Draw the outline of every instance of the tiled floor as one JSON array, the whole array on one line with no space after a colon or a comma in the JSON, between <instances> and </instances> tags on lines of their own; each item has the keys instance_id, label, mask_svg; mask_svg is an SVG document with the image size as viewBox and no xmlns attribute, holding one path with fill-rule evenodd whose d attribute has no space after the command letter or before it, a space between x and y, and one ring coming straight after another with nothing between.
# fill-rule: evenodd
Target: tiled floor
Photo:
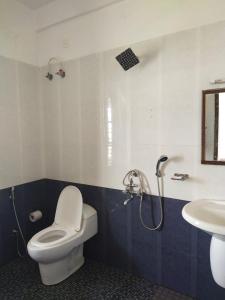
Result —
<instances>
[{"instance_id":1,"label":"tiled floor","mask_svg":"<svg viewBox=\"0 0 225 300\"><path fill-rule=\"evenodd\" d=\"M52 300L70 300L74 299L79 300L91 299L102 300L114 300L120 299L133 300L137 299L144 300L190 300L191 298L184 296L162 287L154 285L143 279L136 277L117 269L92 261L87 261L81 269L63 282L54 286L45 286L41 284L39 272L37 264L29 259L18 259L0 268L0 300L18 300L16 299L30 300L34 299L39 300L45 299Z\"/></svg>"},{"instance_id":2,"label":"tiled floor","mask_svg":"<svg viewBox=\"0 0 225 300\"><path fill-rule=\"evenodd\" d=\"M179 293L175 292L174 291L161 286L153 285L153 295L152 300L194 300L193 298L183 295Z\"/></svg>"}]
</instances>

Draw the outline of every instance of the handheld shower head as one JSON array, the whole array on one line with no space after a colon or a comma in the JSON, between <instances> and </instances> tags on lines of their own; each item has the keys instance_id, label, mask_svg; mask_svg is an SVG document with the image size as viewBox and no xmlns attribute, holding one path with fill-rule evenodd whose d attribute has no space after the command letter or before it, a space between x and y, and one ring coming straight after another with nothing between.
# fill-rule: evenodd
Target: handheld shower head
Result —
<instances>
[{"instance_id":1,"label":"handheld shower head","mask_svg":"<svg viewBox=\"0 0 225 300\"><path fill-rule=\"evenodd\" d=\"M168 157L165 155L161 155L159 159L160 162L164 162L168 160Z\"/></svg>"},{"instance_id":2,"label":"handheld shower head","mask_svg":"<svg viewBox=\"0 0 225 300\"><path fill-rule=\"evenodd\" d=\"M168 157L165 155L161 155L157 162L156 169L156 175L157 177L161 177L160 168L159 168L161 163L162 163L168 160Z\"/></svg>"}]
</instances>

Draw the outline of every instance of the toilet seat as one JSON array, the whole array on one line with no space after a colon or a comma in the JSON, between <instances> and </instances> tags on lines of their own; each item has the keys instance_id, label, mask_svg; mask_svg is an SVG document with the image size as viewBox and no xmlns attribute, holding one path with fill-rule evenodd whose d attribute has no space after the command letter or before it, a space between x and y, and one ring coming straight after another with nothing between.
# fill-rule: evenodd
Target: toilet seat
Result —
<instances>
[{"instance_id":1,"label":"toilet seat","mask_svg":"<svg viewBox=\"0 0 225 300\"><path fill-rule=\"evenodd\" d=\"M68 241L72 238L74 238L77 234L77 232L68 227L64 227L57 225L53 225L46 228L34 235L31 240L31 244L34 246L44 248L50 248L54 246L57 246Z\"/></svg>"},{"instance_id":2,"label":"toilet seat","mask_svg":"<svg viewBox=\"0 0 225 300\"><path fill-rule=\"evenodd\" d=\"M79 189L74 186L66 186L68 187L64 188L60 194L57 205L55 216L54 224L72 228L77 231L80 231L82 221L83 201L82 195Z\"/></svg>"}]
</instances>

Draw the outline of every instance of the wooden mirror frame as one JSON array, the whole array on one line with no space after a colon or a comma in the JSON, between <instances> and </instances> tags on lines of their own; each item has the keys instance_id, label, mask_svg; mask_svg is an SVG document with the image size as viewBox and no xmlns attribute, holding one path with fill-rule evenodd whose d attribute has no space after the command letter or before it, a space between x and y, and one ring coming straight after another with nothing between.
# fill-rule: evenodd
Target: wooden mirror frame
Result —
<instances>
[{"instance_id":1,"label":"wooden mirror frame","mask_svg":"<svg viewBox=\"0 0 225 300\"><path fill-rule=\"evenodd\" d=\"M221 88L217 89L213 89L203 90L202 93L202 115L201 134L201 164L220 165L225 165L225 161L207 160L205 158L205 123L206 119L205 115L206 109L205 105L206 99L206 95L209 94L216 94L220 93L225 92L225 88ZM218 127L214 129L218 131Z\"/></svg>"}]
</instances>

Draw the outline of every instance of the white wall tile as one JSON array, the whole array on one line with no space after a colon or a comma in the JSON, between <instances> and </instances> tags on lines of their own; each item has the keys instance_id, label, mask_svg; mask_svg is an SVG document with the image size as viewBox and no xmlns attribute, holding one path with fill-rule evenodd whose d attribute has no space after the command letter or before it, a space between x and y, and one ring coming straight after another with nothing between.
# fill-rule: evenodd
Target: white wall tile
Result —
<instances>
[{"instance_id":1,"label":"white wall tile","mask_svg":"<svg viewBox=\"0 0 225 300\"><path fill-rule=\"evenodd\" d=\"M59 92L60 84L59 80L50 81L43 76L47 73L47 68L41 68L42 83L41 81L42 87L42 108L44 112L44 123L45 145L45 149L46 177L49 178L56 179L60 178L61 156L61 148L60 141L61 143L60 134L60 111L59 113L60 105L60 101Z\"/></svg>"},{"instance_id":2,"label":"white wall tile","mask_svg":"<svg viewBox=\"0 0 225 300\"><path fill-rule=\"evenodd\" d=\"M38 96L38 88L39 82L38 80L39 72L38 68L22 63L17 62L7 58L0 57L0 74L1 78L0 85L0 137L1 141L0 154L0 188L2 188L38 179L43 178L42 148L43 144L41 141L40 112L40 102Z\"/></svg>"},{"instance_id":3,"label":"white wall tile","mask_svg":"<svg viewBox=\"0 0 225 300\"><path fill-rule=\"evenodd\" d=\"M202 89L212 88L209 82L216 79L220 78L224 78L224 71L225 65L224 56L225 42L223 38L225 31L225 22L221 22L208 26L202 27L199 32L200 56L199 55L200 65L200 83ZM223 86L225 85L220 85Z\"/></svg>"},{"instance_id":4,"label":"white wall tile","mask_svg":"<svg viewBox=\"0 0 225 300\"><path fill-rule=\"evenodd\" d=\"M35 67L22 63L18 63L19 98L20 124L21 128L22 150L22 169L23 181L25 182L39 179L43 177L43 173L41 161L42 157L42 145L41 141L40 118L40 105L38 97L38 82L39 70Z\"/></svg>"},{"instance_id":5,"label":"white wall tile","mask_svg":"<svg viewBox=\"0 0 225 300\"><path fill-rule=\"evenodd\" d=\"M101 121L102 117L101 94L100 67L101 67L99 55L92 55L94 56L89 56L80 60L80 123L81 145L81 159L82 163L81 178L82 182L86 182L88 184L100 185L102 176L101 170L102 158L102 126Z\"/></svg>"},{"instance_id":6,"label":"white wall tile","mask_svg":"<svg viewBox=\"0 0 225 300\"><path fill-rule=\"evenodd\" d=\"M196 30L191 30L165 37L162 47L162 68L161 72L162 80L162 90L161 113L161 143L171 145L197 145L201 142L196 137L196 128L198 125L199 116L196 112L195 105L198 99L195 98L196 94L197 51L196 34Z\"/></svg>"},{"instance_id":7,"label":"white wall tile","mask_svg":"<svg viewBox=\"0 0 225 300\"><path fill-rule=\"evenodd\" d=\"M0 186L5 187L12 184L17 184L22 181L21 162L21 142L19 129L18 110L18 104L16 68L16 62L6 58L0 57L0 78L1 76L0 85L0 138L1 142L0 153Z\"/></svg>"},{"instance_id":8,"label":"white wall tile","mask_svg":"<svg viewBox=\"0 0 225 300\"><path fill-rule=\"evenodd\" d=\"M64 67L66 71L66 76L64 80L59 79L60 85L60 104L61 124L60 122L61 131L62 163L61 168L62 168L61 172L62 176L65 180L69 180L77 182L81 181L82 162L81 135L81 114L80 91L80 65L79 61L73 61L65 63Z\"/></svg>"},{"instance_id":9,"label":"white wall tile","mask_svg":"<svg viewBox=\"0 0 225 300\"><path fill-rule=\"evenodd\" d=\"M165 196L173 197L178 199L193 200L207 196L222 198L225 192L223 186L224 177L223 167L217 166L204 166L200 164L201 132L201 90L205 87L210 87L209 81L210 77L219 78L224 74L224 65L222 61L225 45L223 40L225 23L218 24L178 33L132 45L131 47L141 60L140 64L125 72L114 58L127 47L120 48L82 58L77 61L69 61L65 64L68 78L50 83L44 80L45 97L44 101L45 119L46 167L48 177L96 185L122 189L122 178L129 169L137 168L143 171L148 178L152 194L157 194L157 188L155 172L156 162L161 154L167 154L170 160L164 165L163 172L164 190ZM177 172L190 174L190 179L184 182L171 181L171 177ZM219 47L211 45L211 41Z\"/></svg>"}]
</instances>

